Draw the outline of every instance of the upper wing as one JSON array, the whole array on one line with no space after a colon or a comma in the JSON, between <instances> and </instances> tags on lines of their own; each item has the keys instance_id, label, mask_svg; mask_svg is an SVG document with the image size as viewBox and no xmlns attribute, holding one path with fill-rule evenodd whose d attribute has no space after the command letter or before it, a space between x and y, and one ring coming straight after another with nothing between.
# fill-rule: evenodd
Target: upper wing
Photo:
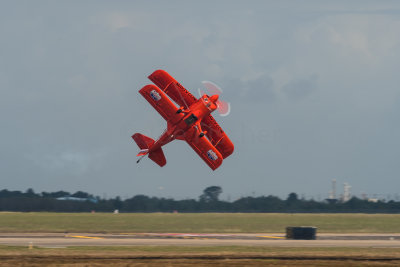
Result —
<instances>
[{"instance_id":1,"label":"upper wing","mask_svg":"<svg viewBox=\"0 0 400 267\"><path fill-rule=\"evenodd\" d=\"M176 113L178 109L174 103L169 99L165 93L160 90L157 86L153 85L146 85L139 91L142 96L154 107L165 120L169 121Z\"/></svg>"},{"instance_id":2,"label":"upper wing","mask_svg":"<svg viewBox=\"0 0 400 267\"><path fill-rule=\"evenodd\" d=\"M201 123L201 127L203 131L207 131L206 136L220 153L225 158L232 154L234 150L234 146L232 142L226 134L212 116L211 113L210 115L204 118Z\"/></svg>"},{"instance_id":3,"label":"upper wing","mask_svg":"<svg viewBox=\"0 0 400 267\"><path fill-rule=\"evenodd\" d=\"M162 90L173 100L180 106L187 108L192 104L197 101L196 97L195 97L179 83L170 75L166 71L162 70L155 70L148 78Z\"/></svg>"},{"instance_id":4,"label":"upper wing","mask_svg":"<svg viewBox=\"0 0 400 267\"><path fill-rule=\"evenodd\" d=\"M185 139L187 142L200 157L206 162L209 167L213 170L217 169L223 162L223 158L221 154L211 143L207 138L198 136L198 132L194 127L190 129L185 133Z\"/></svg>"}]
</instances>

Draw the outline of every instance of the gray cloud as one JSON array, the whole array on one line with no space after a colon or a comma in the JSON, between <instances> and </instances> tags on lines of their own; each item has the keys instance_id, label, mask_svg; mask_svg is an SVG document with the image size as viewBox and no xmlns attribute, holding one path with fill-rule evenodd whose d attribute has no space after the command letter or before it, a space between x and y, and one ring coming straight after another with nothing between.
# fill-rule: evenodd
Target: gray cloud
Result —
<instances>
[{"instance_id":1,"label":"gray cloud","mask_svg":"<svg viewBox=\"0 0 400 267\"><path fill-rule=\"evenodd\" d=\"M282 87L282 91L289 99L293 99L295 100L304 98L313 93L317 88L317 75L312 75L311 77L307 79L303 79L293 80L288 83Z\"/></svg>"},{"instance_id":2,"label":"gray cloud","mask_svg":"<svg viewBox=\"0 0 400 267\"><path fill-rule=\"evenodd\" d=\"M230 98L237 100L244 101L245 104L253 103L270 103L274 101L276 96L275 90L274 83L273 79L268 75L264 75L255 79L244 81L237 79L233 79L226 83L226 89L224 89L224 95Z\"/></svg>"},{"instance_id":3,"label":"gray cloud","mask_svg":"<svg viewBox=\"0 0 400 267\"><path fill-rule=\"evenodd\" d=\"M292 191L309 195L328 193L330 178L348 182L357 190L393 193L398 186L399 170L393 159L398 158L398 95L400 51L400 19L398 2L378 2L374 1L321 3L317 0L295 4L255 1L250 5L236 1L202 2L124 2L88 1L83 3L38 1L17 3L7 0L0 11L0 118L2 128L0 139L1 177L4 188L25 190L31 186L36 190L84 190L97 194L130 196L139 193L153 195L179 197L197 197L205 187L218 183L232 198L252 193L285 196ZM232 114L222 119L215 117L236 144L236 151L214 174L184 142L171 143L164 148L168 163L162 170L149 161L135 165L136 146L129 137L136 131L156 138L167 125L136 91L149 82L146 77L157 68L164 68L195 94L202 80L211 80L224 89L224 98L232 104Z\"/></svg>"}]
</instances>

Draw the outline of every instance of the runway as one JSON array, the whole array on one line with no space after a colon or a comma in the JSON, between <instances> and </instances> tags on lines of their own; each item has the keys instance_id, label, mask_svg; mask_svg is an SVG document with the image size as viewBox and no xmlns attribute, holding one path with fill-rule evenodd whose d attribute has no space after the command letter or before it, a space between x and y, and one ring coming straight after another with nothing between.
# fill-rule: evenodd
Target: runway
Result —
<instances>
[{"instance_id":1,"label":"runway","mask_svg":"<svg viewBox=\"0 0 400 267\"><path fill-rule=\"evenodd\" d=\"M132 233L110 234L69 233L67 234L53 233L0 233L0 245L25 246L46 247L51 248L77 246L259 246L282 247L339 247L382 248L400 248L400 234L347 234L343 235L335 234L319 234L316 240L286 240L282 234L196 234L170 233L163 233L159 234L151 233Z\"/></svg>"}]
</instances>

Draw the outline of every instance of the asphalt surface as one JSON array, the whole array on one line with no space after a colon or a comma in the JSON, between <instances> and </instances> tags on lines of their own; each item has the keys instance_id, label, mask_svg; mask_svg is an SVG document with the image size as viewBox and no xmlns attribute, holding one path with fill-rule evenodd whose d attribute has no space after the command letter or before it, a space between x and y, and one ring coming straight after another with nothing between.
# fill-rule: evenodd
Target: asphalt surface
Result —
<instances>
[{"instance_id":1,"label":"asphalt surface","mask_svg":"<svg viewBox=\"0 0 400 267\"><path fill-rule=\"evenodd\" d=\"M104 234L72 233L65 234L55 233L0 233L0 245L26 246L47 247L52 248L74 246L260 246L283 247L353 247L400 248L400 234L346 234L342 235L336 234L318 234L317 240L288 240L281 234L198 234L164 233L160 234L148 233Z\"/></svg>"}]
</instances>

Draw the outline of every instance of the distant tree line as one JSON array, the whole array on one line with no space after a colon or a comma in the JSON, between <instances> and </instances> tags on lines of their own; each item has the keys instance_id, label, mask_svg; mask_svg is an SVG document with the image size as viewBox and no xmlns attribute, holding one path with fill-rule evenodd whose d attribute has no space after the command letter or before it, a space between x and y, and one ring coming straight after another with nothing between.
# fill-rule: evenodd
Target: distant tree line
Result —
<instances>
[{"instance_id":1,"label":"distant tree line","mask_svg":"<svg viewBox=\"0 0 400 267\"><path fill-rule=\"evenodd\" d=\"M210 186L205 189L198 199L175 200L170 198L163 198L151 197L144 195L137 195L122 201L120 197L106 199L80 191L72 194L64 191L35 193L33 189L29 189L25 192L17 191L10 191L5 189L0 191L0 211L14 211L31 212L36 211L59 212L89 212L93 211L102 212L112 212L116 210L120 212L249 212L272 213L351 213L355 212L362 213L400 213L400 202L392 201L383 201L371 202L354 197L348 201L343 203L339 202L333 203L322 201L299 199L297 193L290 193L288 197L284 200L275 196L243 197L233 202L223 201L219 200L219 196L222 192L222 188L218 186Z\"/></svg>"}]
</instances>

